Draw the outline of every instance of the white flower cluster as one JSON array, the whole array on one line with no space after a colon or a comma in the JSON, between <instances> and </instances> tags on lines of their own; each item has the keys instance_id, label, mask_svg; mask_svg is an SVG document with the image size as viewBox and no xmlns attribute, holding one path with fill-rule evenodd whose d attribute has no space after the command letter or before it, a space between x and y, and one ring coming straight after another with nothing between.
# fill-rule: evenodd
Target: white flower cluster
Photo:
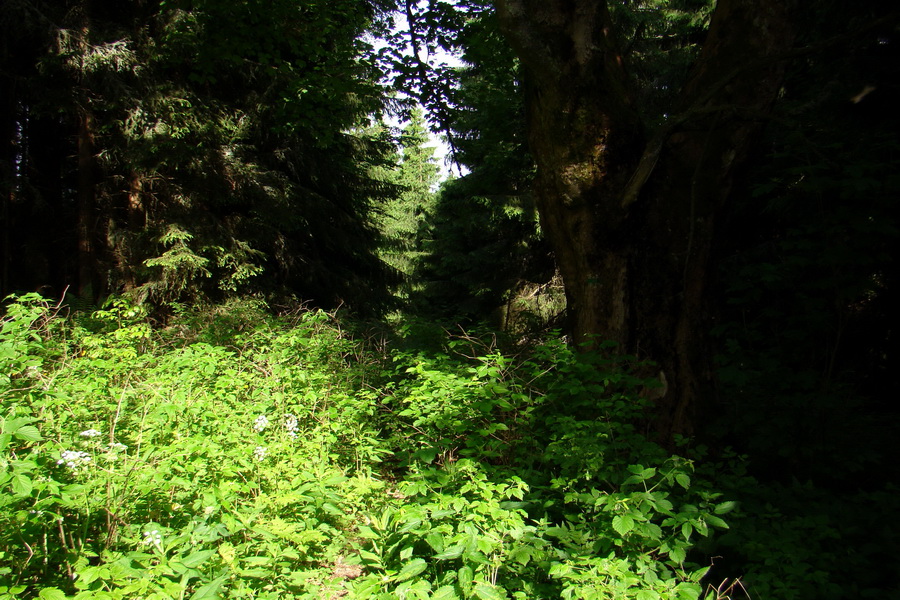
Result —
<instances>
[{"instance_id":1,"label":"white flower cluster","mask_svg":"<svg viewBox=\"0 0 900 600\"><path fill-rule=\"evenodd\" d=\"M288 436L292 438L296 438L298 434L300 427L298 418L295 415L289 414L284 416L283 426ZM261 414L255 418L252 427L257 433L261 433L270 425L270 421L267 415ZM264 460L268 452L268 448L263 446L256 446L253 453L255 460L260 461Z\"/></svg>"},{"instance_id":2,"label":"white flower cluster","mask_svg":"<svg viewBox=\"0 0 900 600\"><path fill-rule=\"evenodd\" d=\"M66 450L61 453L61 457L57 462L58 465L64 465L68 468L74 471L78 471L83 468L87 468L93 460L87 452L72 450Z\"/></svg>"},{"instance_id":3,"label":"white flower cluster","mask_svg":"<svg viewBox=\"0 0 900 600\"><path fill-rule=\"evenodd\" d=\"M287 432L288 436L292 438L296 438L299 428L299 424L296 416L292 415L287 415L285 418L284 427Z\"/></svg>"},{"instance_id":4,"label":"white flower cluster","mask_svg":"<svg viewBox=\"0 0 900 600\"><path fill-rule=\"evenodd\" d=\"M102 435L101 432L95 429L92 428L87 430L83 431L79 434L80 436L85 437L91 438L96 437Z\"/></svg>"},{"instance_id":5,"label":"white flower cluster","mask_svg":"<svg viewBox=\"0 0 900 600\"><path fill-rule=\"evenodd\" d=\"M267 453L267 448L262 446L257 446L254 451L254 458L258 461L262 461L265 457Z\"/></svg>"},{"instance_id":6,"label":"white flower cluster","mask_svg":"<svg viewBox=\"0 0 900 600\"><path fill-rule=\"evenodd\" d=\"M257 432L262 432L269 424L268 418L264 415L259 415L254 422L253 427Z\"/></svg>"},{"instance_id":7,"label":"white flower cluster","mask_svg":"<svg viewBox=\"0 0 900 600\"><path fill-rule=\"evenodd\" d=\"M151 530L144 533L143 544L156 546L158 548L162 545L162 537L159 531L155 529Z\"/></svg>"}]
</instances>

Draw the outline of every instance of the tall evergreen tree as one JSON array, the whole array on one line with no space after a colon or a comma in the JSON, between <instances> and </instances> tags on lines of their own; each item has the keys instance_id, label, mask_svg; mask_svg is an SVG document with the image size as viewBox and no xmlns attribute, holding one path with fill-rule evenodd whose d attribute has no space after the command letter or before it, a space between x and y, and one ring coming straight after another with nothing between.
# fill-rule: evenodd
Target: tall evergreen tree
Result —
<instances>
[{"instance_id":1,"label":"tall evergreen tree","mask_svg":"<svg viewBox=\"0 0 900 600\"><path fill-rule=\"evenodd\" d=\"M377 307L384 267L374 253L378 235L365 219L370 202L387 194L387 187L368 176L366 162L379 161L389 147L360 133L359 125L380 109L383 96L372 52L360 39L386 4L347 1L312 7L289 2L219 1L112 3L86 0L63 7L49 3L58 14L43 12L29 2L15 3L19 10L43 20L37 30L50 32L28 40L39 49L24 61L33 63L13 104L18 107L9 130L24 140L6 162L39 166L29 137L40 129L55 133L58 141L42 147L56 149L61 176L55 176L49 161L35 174L57 182L59 234L71 257L34 257L34 262L61 264L51 282L60 288L69 283L86 295L125 290L158 301L257 290L292 292L327 306L356 299L358 307ZM7 219L7 230L24 229L21 237L10 244L11 253L25 259L24 248L41 238L26 213L41 205L33 194ZM25 170L18 170L11 188L26 190ZM8 286L31 285L17 273ZM16 54L7 64L21 62Z\"/></svg>"},{"instance_id":2,"label":"tall evergreen tree","mask_svg":"<svg viewBox=\"0 0 900 600\"><path fill-rule=\"evenodd\" d=\"M454 104L446 108L442 117L450 128L454 160L468 170L466 174L443 185L435 211L428 225L429 250L420 268L420 276L425 283L422 304L444 316L480 320L493 313L495 324L504 325L497 317L522 288L532 290L552 277L553 269L547 247L542 243L530 186L534 170L525 135L523 97L518 63L499 31L496 15L491 10L478 10L471 12L455 41L462 46L462 67L455 71L455 84L450 91Z\"/></svg>"},{"instance_id":3,"label":"tall evergreen tree","mask_svg":"<svg viewBox=\"0 0 900 600\"><path fill-rule=\"evenodd\" d=\"M384 255L387 262L401 274L407 295L415 285L412 280L415 267L422 254L423 240L421 236L422 224L433 211L436 194L435 187L439 181L440 169L434 158L434 147L429 145L429 134L423 111L418 108L411 112L409 122L404 126L400 138L400 157L395 169L387 176L388 180L397 185L399 192L382 204L379 210L378 223L384 237Z\"/></svg>"}]
</instances>

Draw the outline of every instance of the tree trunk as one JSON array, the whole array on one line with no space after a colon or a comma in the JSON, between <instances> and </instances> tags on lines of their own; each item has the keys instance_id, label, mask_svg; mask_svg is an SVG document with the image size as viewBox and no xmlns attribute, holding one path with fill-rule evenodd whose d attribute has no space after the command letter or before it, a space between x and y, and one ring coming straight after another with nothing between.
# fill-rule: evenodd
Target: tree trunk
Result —
<instances>
[{"instance_id":1,"label":"tree trunk","mask_svg":"<svg viewBox=\"0 0 900 600\"><path fill-rule=\"evenodd\" d=\"M0 174L0 192L2 196L2 213L0 219L2 230L0 234L0 297L4 297L11 292L10 267L12 256L11 231L12 206L15 199L17 181L16 162L19 154L18 145L18 134L19 122L16 109L17 100L15 94L12 79L4 77L0 80L7 88L7 93L0 95L0 121L3 127L2 140L3 148L0 163L2 170Z\"/></svg>"},{"instance_id":2,"label":"tree trunk","mask_svg":"<svg viewBox=\"0 0 900 600\"><path fill-rule=\"evenodd\" d=\"M78 293L81 298L95 300L98 292L96 284L95 246L97 217L96 212L96 179L97 163L94 148L92 116L87 108L83 108L79 113L77 177L77 228L78 284Z\"/></svg>"},{"instance_id":3,"label":"tree trunk","mask_svg":"<svg viewBox=\"0 0 900 600\"><path fill-rule=\"evenodd\" d=\"M125 291L134 290L138 284L137 279L135 253L135 245L136 241L146 226L146 213L143 196L144 192L144 179L141 173L132 170L129 180L129 186L126 198L127 227L124 234L120 233L114 252L119 273L122 279L122 284Z\"/></svg>"},{"instance_id":4,"label":"tree trunk","mask_svg":"<svg viewBox=\"0 0 900 600\"><path fill-rule=\"evenodd\" d=\"M591 0L497 0L501 24L524 65L529 141L538 167L536 194L543 229L555 252L565 286L573 342L591 348L599 339L616 341L620 350L656 362L662 388L647 390L657 401L657 430L662 438L693 433L698 416L696 410L710 380L707 292L716 219L729 193L732 180L781 84L782 66L776 57L785 52L792 42L784 3L778 0L719 0L706 43L681 96L678 114L649 139L643 136L606 3Z\"/></svg>"}]
</instances>

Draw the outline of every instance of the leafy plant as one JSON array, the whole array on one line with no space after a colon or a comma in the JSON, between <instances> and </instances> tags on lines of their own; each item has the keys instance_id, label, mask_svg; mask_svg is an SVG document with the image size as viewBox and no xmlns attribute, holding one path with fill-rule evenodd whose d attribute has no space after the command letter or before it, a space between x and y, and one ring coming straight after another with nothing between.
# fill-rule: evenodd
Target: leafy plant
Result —
<instances>
[{"instance_id":1,"label":"leafy plant","mask_svg":"<svg viewBox=\"0 0 900 600\"><path fill-rule=\"evenodd\" d=\"M700 598L705 568L697 562L696 543L727 525L722 517L734 507L691 459L671 455L642 436L633 423L642 408L636 390L645 383L630 374L630 358L575 354L553 340L526 356L508 356L489 338L467 335L446 339L442 352L372 352L346 335L329 313L308 310L284 319L261 318L251 301L227 317L215 311L180 310L164 331L153 331L141 310L117 298L89 316L65 321L32 299L11 304L4 327L5 342L28 340L5 354L12 376L3 394L0 554L11 566L0 571L0 597L148 599L311 598L347 593L356 598L663 598L679 600ZM210 326L202 336L184 330L179 321Z\"/></svg>"}]
</instances>

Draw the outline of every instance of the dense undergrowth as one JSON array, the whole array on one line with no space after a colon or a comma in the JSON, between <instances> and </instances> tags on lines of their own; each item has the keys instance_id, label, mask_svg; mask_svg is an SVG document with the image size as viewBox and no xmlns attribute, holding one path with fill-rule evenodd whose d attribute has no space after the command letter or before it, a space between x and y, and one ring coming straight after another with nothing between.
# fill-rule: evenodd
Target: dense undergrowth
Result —
<instances>
[{"instance_id":1,"label":"dense undergrowth","mask_svg":"<svg viewBox=\"0 0 900 600\"><path fill-rule=\"evenodd\" d=\"M741 585L704 581L715 550L714 532L727 529L726 519L741 518L731 491L752 485L733 460L725 470L686 446L682 456L669 454L635 428L643 409L629 359L575 354L553 339L518 357L501 352L488 337L446 337L439 352L416 351L413 344L353 340L329 314L311 310L276 319L248 302L206 311L184 309L165 329L152 329L139 309L119 300L93 315L64 318L32 294L7 305L0 335L0 598L208 599L213 598L462 598L707 599L736 597ZM739 542L749 557L756 552L780 559L764 532ZM760 591L774 581L759 576ZM799 597L786 587L781 598Z\"/></svg>"}]
</instances>

